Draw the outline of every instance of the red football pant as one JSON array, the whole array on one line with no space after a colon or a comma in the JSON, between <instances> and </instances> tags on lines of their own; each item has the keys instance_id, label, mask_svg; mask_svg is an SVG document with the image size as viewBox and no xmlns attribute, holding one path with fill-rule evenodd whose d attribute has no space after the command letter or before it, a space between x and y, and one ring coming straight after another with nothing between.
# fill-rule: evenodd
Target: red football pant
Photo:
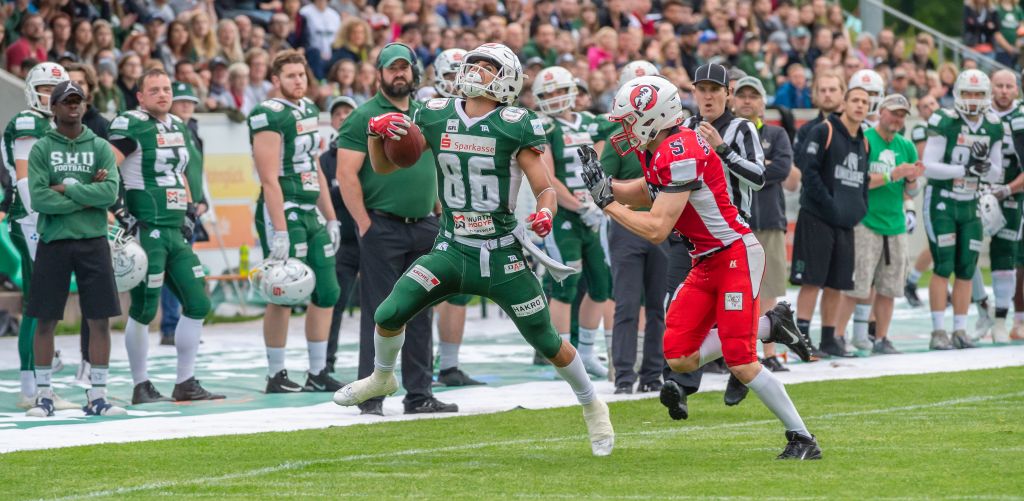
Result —
<instances>
[{"instance_id":1,"label":"red football pant","mask_svg":"<svg viewBox=\"0 0 1024 501\"><path fill-rule=\"evenodd\" d=\"M758 320L760 315L759 290L765 266L764 250L752 234L748 234L728 248L697 262L682 285L676 291L666 314L666 327L663 343L665 359L685 358L697 352L712 327L717 324L718 334L721 340L723 357L729 367L757 362L756 344Z\"/></svg>"}]
</instances>

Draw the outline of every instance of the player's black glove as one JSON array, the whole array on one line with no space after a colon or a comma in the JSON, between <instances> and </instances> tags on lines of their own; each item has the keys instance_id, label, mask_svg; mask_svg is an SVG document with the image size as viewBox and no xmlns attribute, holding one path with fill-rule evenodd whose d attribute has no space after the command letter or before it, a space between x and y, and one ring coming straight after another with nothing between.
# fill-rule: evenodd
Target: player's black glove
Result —
<instances>
[{"instance_id":1,"label":"player's black glove","mask_svg":"<svg viewBox=\"0 0 1024 501\"><path fill-rule=\"evenodd\" d=\"M139 221L127 211L126 207L123 204L112 212L117 222L124 230L126 235L135 235L139 226Z\"/></svg>"},{"instance_id":2,"label":"player's black glove","mask_svg":"<svg viewBox=\"0 0 1024 501\"><path fill-rule=\"evenodd\" d=\"M186 241L191 242L197 222L198 217L195 204L189 202L187 205L184 223L181 228L182 234Z\"/></svg>"},{"instance_id":3,"label":"player's black glove","mask_svg":"<svg viewBox=\"0 0 1024 501\"><path fill-rule=\"evenodd\" d=\"M970 162L967 168L968 174L973 176L982 177L989 172L991 165L989 159L989 146L985 143L979 141L974 143L971 147Z\"/></svg>"},{"instance_id":4,"label":"player's black glove","mask_svg":"<svg viewBox=\"0 0 1024 501\"><path fill-rule=\"evenodd\" d=\"M612 193L612 181L603 170L600 164L597 152L590 145L585 145L578 148L577 153L582 165L582 171L581 176L588 188L595 203L599 208L603 209L615 200Z\"/></svg>"}]
</instances>

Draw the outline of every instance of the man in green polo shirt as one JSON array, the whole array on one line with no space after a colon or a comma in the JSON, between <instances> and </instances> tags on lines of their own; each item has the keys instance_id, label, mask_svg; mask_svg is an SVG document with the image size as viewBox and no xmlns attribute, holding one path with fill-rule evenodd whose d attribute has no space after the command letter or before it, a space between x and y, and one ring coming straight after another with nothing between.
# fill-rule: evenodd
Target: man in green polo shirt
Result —
<instances>
[{"instance_id":1,"label":"man in green polo shirt","mask_svg":"<svg viewBox=\"0 0 1024 501\"><path fill-rule=\"evenodd\" d=\"M869 146L869 169L870 177L867 215L854 229L855 254L854 289L843 293L841 297L835 336L840 337L855 309L858 310L855 318L853 344L862 349L871 349L874 354L899 354L887 338L894 307L894 297L902 293L907 270L908 242L905 215L904 194L915 196L920 189L917 178L923 174L924 166L919 162L915 144L900 134L910 109L909 101L903 95L893 94L886 97L880 106L880 120L878 125L865 133ZM875 341L872 345L868 338L868 319L873 305L876 321ZM874 289L874 302L870 301Z\"/></svg>"},{"instance_id":2,"label":"man in green polo shirt","mask_svg":"<svg viewBox=\"0 0 1024 501\"><path fill-rule=\"evenodd\" d=\"M388 44L379 54L376 64L381 85L378 94L352 112L339 131L337 173L342 198L357 226L360 248L360 304L361 308L359 378L368 377L374 370L374 321L373 314L405 271L416 259L430 251L439 230L435 209L437 202L435 163L428 150L414 166L386 176L378 175L373 171L367 151L369 119L388 112L399 112L411 117L422 105L409 97L418 85L421 76L416 56L406 45ZM425 309L408 323L401 361L403 385L407 393L404 400L406 413L458 412L457 405L439 402L432 394L432 334L430 309ZM382 398L374 398L358 405L364 414L383 415Z\"/></svg>"}]
</instances>

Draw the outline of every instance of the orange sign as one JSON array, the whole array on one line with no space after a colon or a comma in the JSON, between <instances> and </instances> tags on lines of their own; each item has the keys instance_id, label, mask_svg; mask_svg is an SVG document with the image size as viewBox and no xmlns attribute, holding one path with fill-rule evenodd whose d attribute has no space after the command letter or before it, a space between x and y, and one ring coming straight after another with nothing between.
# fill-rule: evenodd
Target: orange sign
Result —
<instances>
[{"instance_id":1,"label":"orange sign","mask_svg":"<svg viewBox=\"0 0 1024 501\"><path fill-rule=\"evenodd\" d=\"M227 248L237 248L244 244L250 247L254 246L256 241L254 230L254 215L250 204L242 205L219 205L215 207L217 231L212 227L213 222L206 225L211 241L195 243L195 248L201 250L218 249L217 234L218 230L222 240L221 245Z\"/></svg>"},{"instance_id":2,"label":"orange sign","mask_svg":"<svg viewBox=\"0 0 1024 501\"><path fill-rule=\"evenodd\" d=\"M204 163L204 170L210 189L210 195L215 199L240 199L255 200L259 192L259 185L253 167L252 157L247 154L213 154L205 156Z\"/></svg>"}]
</instances>

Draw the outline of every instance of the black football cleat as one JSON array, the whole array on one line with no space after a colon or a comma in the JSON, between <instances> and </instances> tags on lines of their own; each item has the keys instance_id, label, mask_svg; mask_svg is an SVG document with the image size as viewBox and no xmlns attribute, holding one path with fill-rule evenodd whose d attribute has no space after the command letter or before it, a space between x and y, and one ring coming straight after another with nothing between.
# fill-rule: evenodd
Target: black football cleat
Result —
<instances>
[{"instance_id":1,"label":"black football cleat","mask_svg":"<svg viewBox=\"0 0 1024 501\"><path fill-rule=\"evenodd\" d=\"M383 404L382 400L372 399L358 404L360 411L360 415L370 415L383 416Z\"/></svg>"},{"instance_id":2,"label":"black football cleat","mask_svg":"<svg viewBox=\"0 0 1024 501\"><path fill-rule=\"evenodd\" d=\"M905 298L910 306L913 308L917 308L921 306L922 302L919 297L917 291L918 288L917 283L912 281L908 279L905 284L904 291Z\"/></svg>"},{"instance_id":3,"label":"black football cleat","mask_svg":"<svg viewBox=\"0 0 1024 501\"><path fill-rule=\"evenodd\" d=\"M766 368L772 372L788 372L791 370L786 367L783 364L776 356L771 356L765 358L761 360L761 364Z\"/></svg>"},{"instance_id":4,"label":"black football cleat","mask_svg":"<svg viewBox=\"0 0 1024 501\"><path fill-rule=\"evenodd\" d=\"M614 394L633 394L633 383L628 382L624 382L616 385L614 392Z\"/></svg>"},{"instance_id":5,"label":"black football cleat","mask_svg":"<svg viewBox=\"0 0 1024 501\"><path fill-rule=\"evenodd\" d=\"M267 381L266 392L267 394L278 393L297 393L302 391L303 387L288 378L288 374L285 368L272 376L268 376Z\"/></svg>"},{"instance_id":6,"label":"black football cleat","mask_svg":"<svg viewBox=\"0 0 1024 501\"><path fill-rule=\"evenodd\" d=\"M451 403L444 403L432 396L414 405L407 405L406 403L404 413L407 414L447 413L453 413L458 412L458 408L457 404Z\"/></svg>"},{"instance_id":7,"label":"black football cleat","mask_svg":"<svg viewBox=\"0 0 1024 501\"><path fill-rule=\"evenodd\" d=\"M854 358L858 355L847 351L845 340L844 338L837 337L830 339L824 340L821 342L820 349L824 352L833 357L848 358Z\"/></svg>"},{"instance_id":8,"label":"black football cleat","mask_svg":"<svg viewBox=\"0 0 1024 501\"><path fill-rule=\"evenodd\" d=\"M669 416L674 420L684 420L688 418L687 396L683 390L676 382L669 380L664 383L660 391L660 401L668 410Z\"/></svg>"},{"instance_id":9,"label":"black football cleat","mask_svg":"<svg viewBox=\"0 0 1024 501\"><path fill-rule=\"evenodd\" d=\"M662 381L653 381L648 383L642 383L638 386L637 393L647 393L660 392L663 386Z\"/></svg>"},{"instance_id":10,"label":"black football cleat","mask_svg":"<svg viewBox=\"0 0 1024 501\"><path fill-rule=\"evenodd\" d=\"M800 434L794 431L787 431L785 433L788 443L784 451L776 458L783 460L793 459L796 460L816 460L822 458L822 452L813 435L809 437Z\"/></svg>"},{"instance_id":11,"label":"black football cleat","mask_svg":"<svg viewBox=\"0 0 1024 501\"><path fill-rule=\"evenodd\" d=\"M485 383L474 379L457 367L452 367L438 372L438 383L442 384L449 387L453 387L479 385L484 385Z\"/></svg>"},{"instance_id":12,"label":"black football cleat","mask_svg":"<svg viewBox=\"0 0 1024 501\"><path fill-rule=\"evenodd\" d=\"M302 391L307 392L329 392L333 393L342 388L345 384L334 379L326 367L317 374L314 375L307 372L307 379L303 387Z\"/></svg>"},{"instance_id":13,"label":"black football cleat","mask_svg":"<svg viewBox=\"0 0 1024 501\"><path fill-rule=\"evenodd\" d=\"M172 400L164 396L155 388L151 381L147 380L136 385L133 390L132 405L160 402L169 402Z\"/></svg>"},{"instance_id":14,"label":"black football cleat","mask_svg":"<svg viewBox=\"0 0 1024 501\"><path fill-rule=\"evenodd\" d=\"M724 395L724 403L728 406L735 406L742 402L746 397L749 392L749 388L745 385L734 375L730 375Z\"/></svg>"},{"instance_id":15,"label":"black football cleat","mask_svg":"<svg viewBox=\"0 0 1024 501\"><path fill-rule=\"evenodd\" d=\"M192 377L183 382L176 384L172 392L172 397L174 401L189 401L226 399L225 395L214 394L209 392L200 385L199 381Z\"/></svg>"},{"instance_id":16,"label":"black football cleat","mask_svg":"<svg viewBox=\"0 0 1024 501\"><path fill-rule=\"evenodd\" d=\"M775 342L783 344L796 354L802 361L807 362L811 361L813 346L809 338L797 328L793 311L788 302L782 301L775 305L772 309L765 313L770 322L771 327L769 337L762 342Z\"/></svg>"}]
</instances>

